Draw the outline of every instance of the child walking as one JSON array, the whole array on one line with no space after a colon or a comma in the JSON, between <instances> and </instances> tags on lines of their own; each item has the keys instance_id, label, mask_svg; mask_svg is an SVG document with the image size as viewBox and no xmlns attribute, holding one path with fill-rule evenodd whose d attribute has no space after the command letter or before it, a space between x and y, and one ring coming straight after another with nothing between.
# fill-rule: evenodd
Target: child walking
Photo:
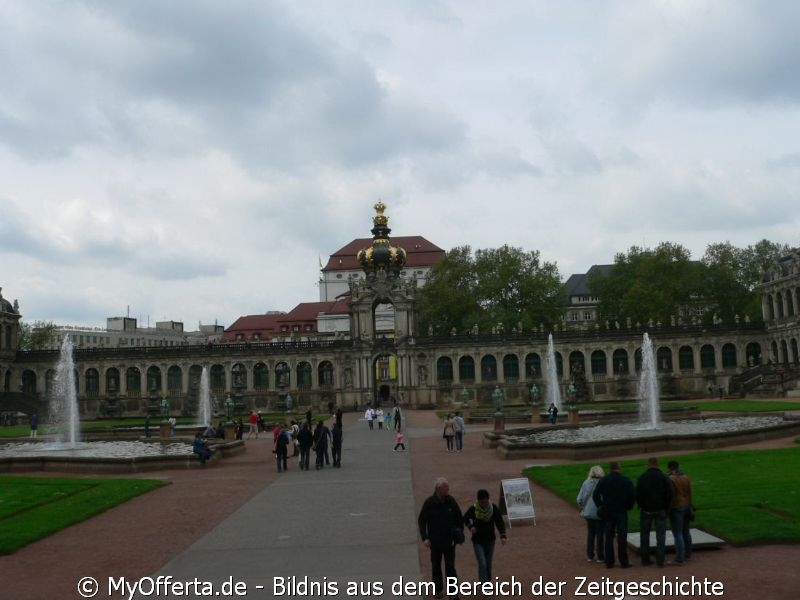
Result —
<instances>
[{"instance_id":1,"label":"child walking","mask_svg":"<svg viewBox=\"0 0 800 600\"><path fill-rule=\"evenodd\" d=\"M405 451L404 439L404 435L402 431L397 431L396 436L396 444L394 447L394 451L398 451L398 447L400 447L402 451Z\"/></svg>"}]
</instances>

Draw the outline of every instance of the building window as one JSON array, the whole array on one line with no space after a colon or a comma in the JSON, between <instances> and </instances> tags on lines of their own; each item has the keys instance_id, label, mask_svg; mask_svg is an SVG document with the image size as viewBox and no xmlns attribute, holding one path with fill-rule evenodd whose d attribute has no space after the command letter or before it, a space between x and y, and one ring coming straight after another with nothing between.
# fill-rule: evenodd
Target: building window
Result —
<instances>
[{"instance_id":1,"label":"building window","mask_svg":"<svg viewBox=\"0 0 800 600\"><path fill-rule=\"evenodd\" d=\"M579 313L575 312L571 312L570 315L570 320L573 321L579 321Z\"/></svg>"},{"instance_id":2,"label":"building window","mask_svg":"<svg viewBox=\"0 0 800 600\"><path fill-rule=\"evenodd\" d=\"M583 315L585 321L591 321L592 319L592 314L590 311L586 311Z\"/></svg>"},{"instance_id":3,"label":"building window","mask_svg":"<svg viewBox=\"0 0 800 600\"><path fill-rule=\"evenodd\" d=\"M295 332L299 332L300 330L300 326L298 325L293 325L292 327L292 331Z\"/></svg>"},{"instance_id":4,"label":"building window","mask_svg":"<svg viewBox=\"0 0 800 600\"><path fill-rule=\"evenodd\" d=\"M342 279L342 277L343 277L341 273L340 273L336 275L337 280L338 279Z\"/></svg>"},{"instance_id":5,"label":"building window","mask_svg":"<svg viewBox=\"0 0 800 600\"><path fill-rule=\"evenodd\" d=\"M304 330L307 332L311 332L313 330L313 326L309 324L307 324L304 326Z\"/></svg>"}]
</instances>

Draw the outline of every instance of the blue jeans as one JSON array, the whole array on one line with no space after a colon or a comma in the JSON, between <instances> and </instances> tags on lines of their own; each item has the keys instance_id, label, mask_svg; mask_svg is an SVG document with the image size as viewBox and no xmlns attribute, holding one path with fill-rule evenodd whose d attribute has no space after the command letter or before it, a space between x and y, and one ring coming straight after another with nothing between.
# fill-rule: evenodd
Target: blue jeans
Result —
<instances>
[{"instance_id":1,"label":"blue jeans","mask_svg":"<svg viewBox=\"0 0 800 600\"><path fill-rule=\"evenodd\" d=\"M679 563L683 562L687 559L691 558L692 551L691 524L688 519L689 506L673 508L670 512L670 523L673 534L675 546L675 555L674 560Z\"/></svg>"},{"instance_id":2,"label":"blue jeans","mask_svg":"<svg viewBox=\"0 0 800 600\"><path fill-rule=\"evenodd\" d=\"M660 566L664 564L666 547L665 548L666 534L666 511L649 512L640 510L640 551L642 563L647 565L650 561L650 543L649 545L651 527L655 526L656 544L656 564Z\"/></svg>"},{"instance_id":3,"label":"blue jeans","mask_svg":"<svg viewBox=\"0 0 800 600\"><path fill-rule=\"evenodd\" d=\"M462 450L463 444L463 431L456 431L455 434L455 447L458 451Z\"/></svg>"},{"instance_id":4,"label":"blue jeans","mask_svg":"<svg viewBox=\"0 0 800 600\"><path fill-rule=\"evenodd\" d=\"M482 544L477 542L472 542L474 551L478 565L478 574L480 582L490 582L492 579L492 562L495 540L493 540L486 544Z\"/></svg>"}]
</instances>

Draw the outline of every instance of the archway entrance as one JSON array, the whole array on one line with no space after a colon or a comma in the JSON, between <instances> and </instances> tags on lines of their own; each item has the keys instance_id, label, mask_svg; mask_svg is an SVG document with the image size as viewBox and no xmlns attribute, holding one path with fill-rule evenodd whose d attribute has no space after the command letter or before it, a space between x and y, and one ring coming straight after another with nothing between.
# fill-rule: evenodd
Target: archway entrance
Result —
<instances>
[{"instance_id":1,"label":"archway entrance","mask_svg":"<svg viewBox=\"0 0 800 600\"><path fill-rule=\"evenodd\" d=\"M392 353L384 353L376 356L373 364L374 388L374 397L377 405L381 406L390 404L391 398L396 395L397 387L397 366L398 364L396 355Z\"/></svg>"}]
</instances>

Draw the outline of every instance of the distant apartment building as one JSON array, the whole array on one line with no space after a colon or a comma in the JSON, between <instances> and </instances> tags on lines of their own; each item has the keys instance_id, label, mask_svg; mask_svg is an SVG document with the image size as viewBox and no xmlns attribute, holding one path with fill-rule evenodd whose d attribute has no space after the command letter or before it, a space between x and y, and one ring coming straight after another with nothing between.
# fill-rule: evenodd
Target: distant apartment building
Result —
<instances>
[{"instance_id":1,"label":"distant apartment building","mask_svg":"<svg viewBox=\"0 0 800 600\"><path fill-rule=\"evenodd\" d=\"M224 327L220 325L200 325L197 331L185 331L183 323L176 321L157 322L155 327L139 327L136 318L126 317L108 317L106 328L94 328L82 326L57 325L53 336L44 349L59 349L65 337L70 337L75 348L119 348L181 346L214 343L218 342L224 331Z\"/></svg>"}]
</instances>

